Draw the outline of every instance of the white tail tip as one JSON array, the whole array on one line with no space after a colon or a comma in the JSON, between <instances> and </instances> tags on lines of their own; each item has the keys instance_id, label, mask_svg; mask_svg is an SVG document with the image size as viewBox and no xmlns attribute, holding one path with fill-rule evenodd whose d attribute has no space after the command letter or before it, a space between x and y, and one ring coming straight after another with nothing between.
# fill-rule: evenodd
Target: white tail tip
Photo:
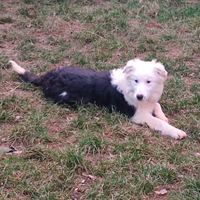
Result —
<instances>
[{"instance_id":1,"label":"white tail tip","mask_svg":"<svg viewBox=\"0 0 200 200\"><path fill-rule=\"evenodd\" d=\"M12 66L13 70L17 72L19 74L24 74L26 70L18 65L17 63L11 60L8 62L12 64Z\"/></svg>"}]
</instances>

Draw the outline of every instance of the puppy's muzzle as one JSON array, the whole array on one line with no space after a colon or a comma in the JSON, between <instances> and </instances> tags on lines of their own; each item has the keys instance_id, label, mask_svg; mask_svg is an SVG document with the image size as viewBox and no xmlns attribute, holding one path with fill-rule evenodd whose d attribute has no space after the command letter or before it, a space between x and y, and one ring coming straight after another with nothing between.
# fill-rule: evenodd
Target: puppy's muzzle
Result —
<instances>
[{"instance_id":1,"label":"puppy's muzzle","mask_svg":"<svg viewBox=\"0 0 200 200\"><path fill-rule=\"evenodd\" d=\"M142 99L143 101L144 96L141 94L139 94L135 97L137 97L137 99L141 101Z\"/></svg>"}]
</instances>

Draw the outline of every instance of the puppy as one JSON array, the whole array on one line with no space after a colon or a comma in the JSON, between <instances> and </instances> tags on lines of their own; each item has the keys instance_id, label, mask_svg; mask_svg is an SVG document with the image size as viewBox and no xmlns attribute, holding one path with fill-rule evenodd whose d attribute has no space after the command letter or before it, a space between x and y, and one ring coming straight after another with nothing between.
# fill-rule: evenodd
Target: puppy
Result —
<instances>
[{"instance_id":1,"label":"puppy","mask_svg":"<svg viewBox=\"0 0 200 200\"><path fill-rule=\"evenodd\" d=\"M52 70L41 76L36 75L28 72L13 61L10 61L14 70L25 80L37 86L41 86L43 90L44 94L47 99L55 102L64 103L71 105L78 102L85 103L94 103L99 106L107 108L111 113L113 109L128 116L134 122L138 124L147 124L150 128L176 139L181 139L187 136L186 133L168 124L168 120L165 116L158 101L162 95L164 82L167 78L167 73L163 65L155 60L148 62L142 61L139 59L135 59L127 62L126 66L123 68L115 69L108 71L96 71L79 67L69 66L61 67Z\"/></svg>"}]
</instances>

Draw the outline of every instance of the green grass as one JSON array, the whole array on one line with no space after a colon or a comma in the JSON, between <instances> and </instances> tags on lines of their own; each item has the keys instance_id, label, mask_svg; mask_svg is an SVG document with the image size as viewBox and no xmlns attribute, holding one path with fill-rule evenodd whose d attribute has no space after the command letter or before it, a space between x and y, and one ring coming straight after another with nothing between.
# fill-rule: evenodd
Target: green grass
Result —
<instances>
[{"instance_id":1,"label":"green grass","mask_svg":"<svg viewBox=\"0 0 200 200\"><path fill-rule=\"evenodd\" d=\"M198 0L190 1L178 0L170 1L158 0L144 1L128 0L92 1L36 0L25 0L21 1L5 1L0 3L0 97L0 147L14 147L22 153L7 154L4 150L0 150L0 199L103 199L200 199L199 189L200 185L199 167L200 139L200 94L199 90L200 64L199 52L200 20L200 4ZM171 124L187 132L189 136L181 141L176 141L151 130L146 126L141 126L134 124L126 117L117 113L110 113L93 105L77 105L73 107L66 105L58 105L46 101L40 89L22 81L20 77L11 70L8 62L11 58L33 73L41 74L50 69L68 64L80 66L97 70L108 70L124 66L127 61L136 57L146 60L156 59L164 64L169 74L160 103ZM161 197L154 192L166 188L168 193Z\"/></svg>"}]
</instances>

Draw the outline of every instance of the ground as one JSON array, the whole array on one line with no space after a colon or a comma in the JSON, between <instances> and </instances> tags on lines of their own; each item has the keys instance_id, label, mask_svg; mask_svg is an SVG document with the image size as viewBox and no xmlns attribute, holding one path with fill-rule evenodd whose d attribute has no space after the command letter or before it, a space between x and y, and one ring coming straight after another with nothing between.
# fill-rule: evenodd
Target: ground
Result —
<instances>
[{"instance_id":1,"label":"ground","mask_svg":"<svg viewBox=\"0 0 200 200\"><path fill-rule=\"evenodd\" d=\"M200 51L199 47L200 29L200 4L198 0L176 0L170 1L154 0L150 1L120 0L86 0L82 1L60 0L1 0L0 5L0 149L0 199L169 199L200 199L199 191L200 181L199 171L200 147L200 90ZM155 131L150 130L147 126L141 126L134 124L128 119L118 113L110 113L93 105L77 105L73 107L65 105L57 105L46 101L40 89L22 81L11 69L8 62L11 58L28 70L40 75L48 70L65 65L76 65L97 70L108 70L124 66L127 61L137 57L144 60L156 59L163 63L169 74L160 103L170 123L188 133L188 137L180 141L164 136Z\"/></svg>"}]
</instances>

